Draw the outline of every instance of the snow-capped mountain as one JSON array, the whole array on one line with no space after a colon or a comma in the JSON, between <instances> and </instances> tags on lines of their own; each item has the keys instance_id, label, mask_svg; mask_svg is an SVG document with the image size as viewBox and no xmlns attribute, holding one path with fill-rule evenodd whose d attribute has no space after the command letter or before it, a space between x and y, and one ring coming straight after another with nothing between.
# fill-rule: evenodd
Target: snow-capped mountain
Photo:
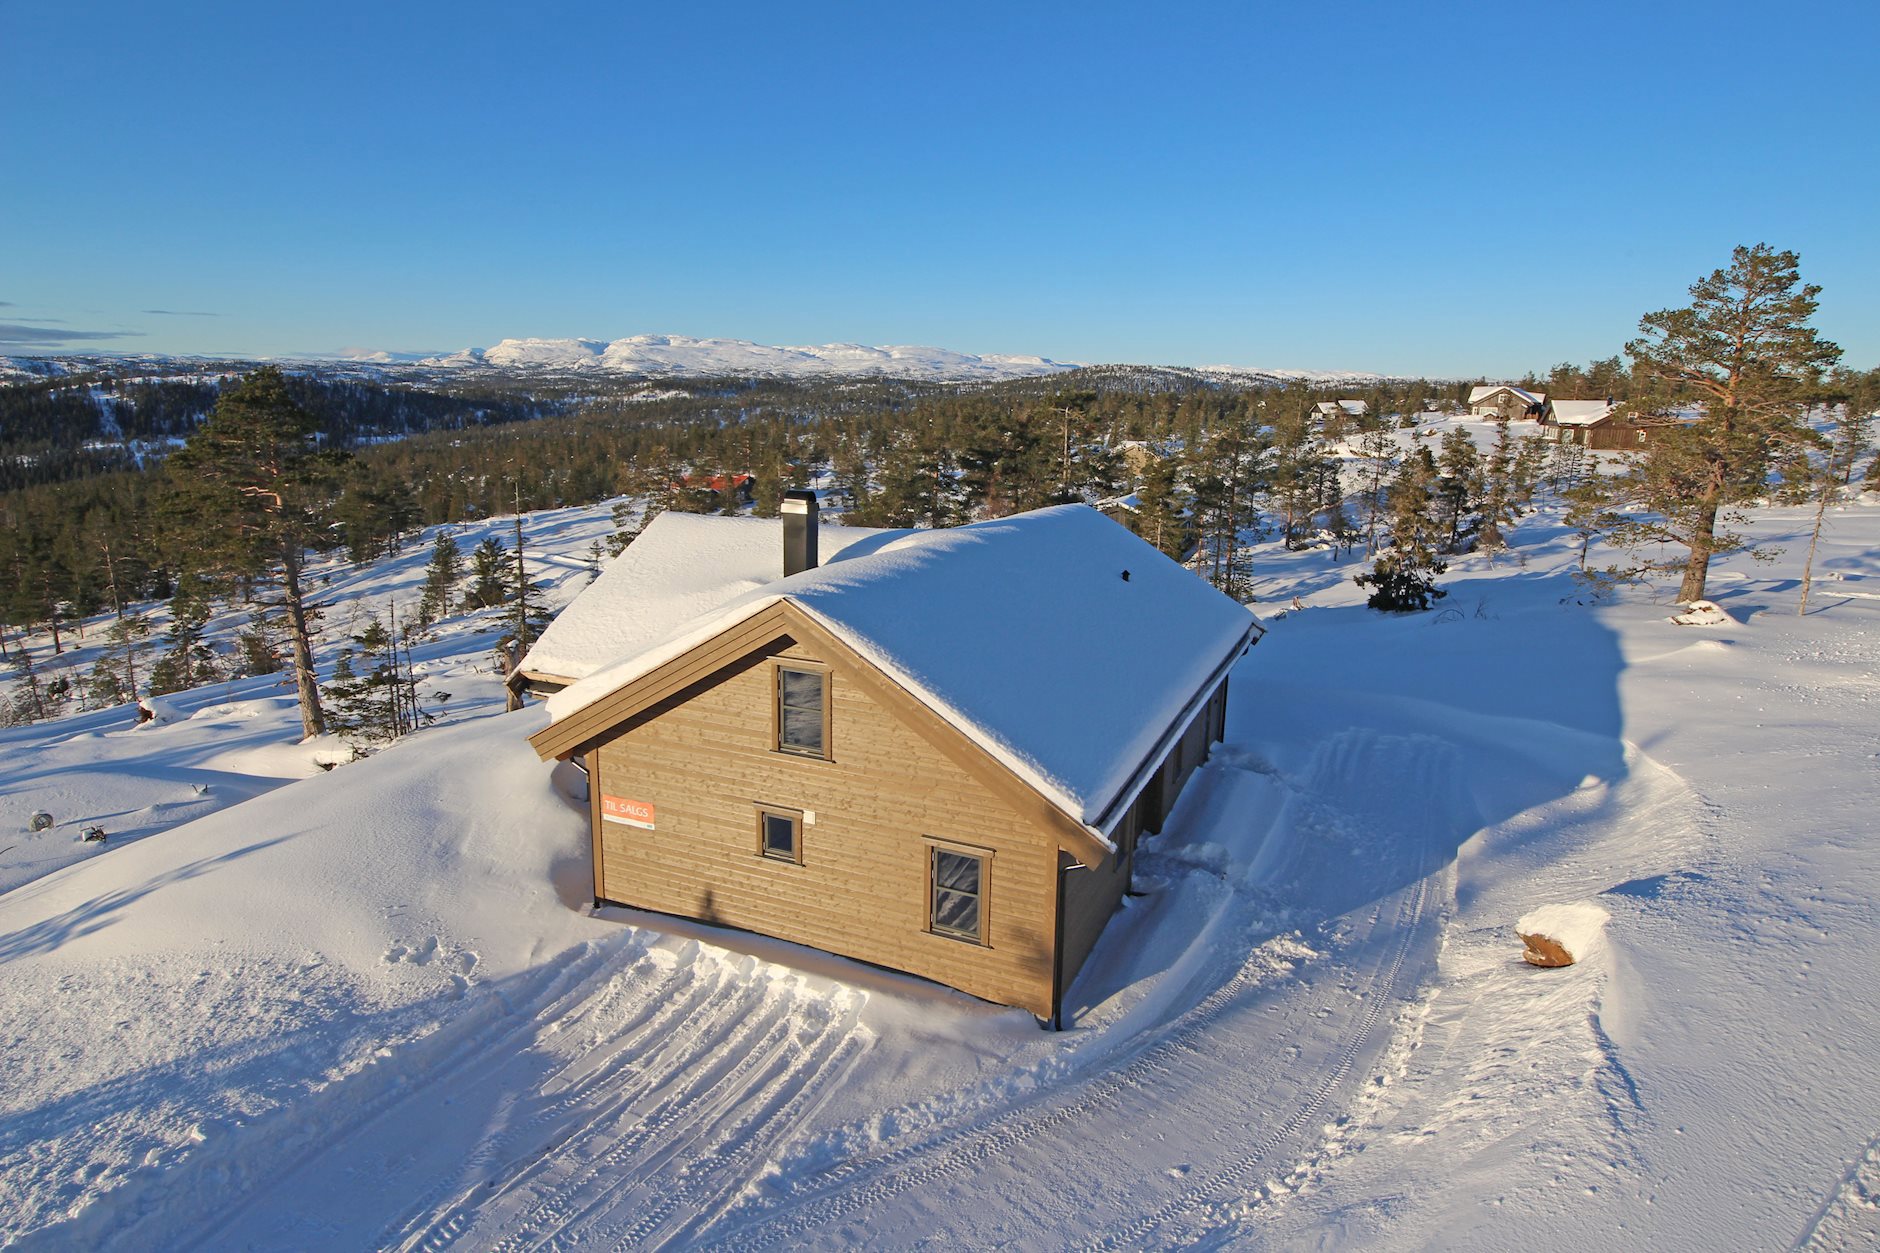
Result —
<instances>
[{"instance_id":1,"label":"snow-capped mountain","mask_svg":"<svg viewBox=\"0 0 1880 1253\"><path fill-rule=\"evenodd\" d=\"M1059 362L1036 356L1003 354L977 355L928 346L869 346L851 343L810 346L769 346L736 339L641 334L616 340L511 338L486 349L471 349L428 359L421 364L441 367L528 370L563 373L639 375L834 377L888 377L935 381L986 381L1051 374L1076 368L1076 364Z\"/></svg>"}]
</instances>

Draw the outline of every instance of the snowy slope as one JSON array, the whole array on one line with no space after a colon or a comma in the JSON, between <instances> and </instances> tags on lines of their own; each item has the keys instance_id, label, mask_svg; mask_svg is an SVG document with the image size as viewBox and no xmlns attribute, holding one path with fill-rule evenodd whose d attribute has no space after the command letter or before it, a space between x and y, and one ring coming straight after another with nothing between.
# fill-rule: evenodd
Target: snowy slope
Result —
<instances>
[{"instance_id":1,"label":"snowy slope","mask_svg":"<svg viewBox=\"0 0 1880 1253\"><path fill-rule=\"evenodd\" d=\"M1685 629L1645 590L1587 607L1567 575L1570 540L1549 512L1523 519L1511 558L1458 560L1444 612L1387 620L1362 609L1352 562L1264 547L1256 564L1268 604L1300 599L1236 671L1227 736L1140 862L1140 887L1069 994L1075 1029L1051 1036L1023 1015L787 944L586 904L585 824L523 742L543 714L467 716L366 761L283 785L273 760L246 776L256 799L101 850L0 896L0 1226L27 1247L896 1247L923 1241L956 1247L1871 1248L1880 1242L1880 1005L1872 995L1880 869L1870 818L1880 794L1880 500L1832 511L1811 614L1793 614L1806 510L1763 510L1752 525L1787 551L1775 564L1724 563L1710 591L1735 624ZM0 793L58 786L78 813L170 799L170 757L227 762L294 736L290 711L274 701L247 716L184 719L135 734L78 722L6 733ZM1605 911L1604 943L1574 968L1523 965L1514 923L1539 907L1577 903ZM603 528L605 507L541 517L545 555ZM403 586L395 564L360 585Z\"/></svg>"}]
</instances>

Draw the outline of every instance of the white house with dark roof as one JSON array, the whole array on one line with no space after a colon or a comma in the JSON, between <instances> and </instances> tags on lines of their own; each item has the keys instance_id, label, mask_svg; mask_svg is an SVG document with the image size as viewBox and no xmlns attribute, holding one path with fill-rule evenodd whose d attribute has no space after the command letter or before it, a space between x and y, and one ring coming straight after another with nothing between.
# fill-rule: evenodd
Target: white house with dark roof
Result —
<instances>
[{"instance_id":1,"label":"white house with dark roof","mask_svg":"<svg viewBox=\"0 0 1880 1253\"><path fill-rule=\"evenodd\" d=\"M557 619L524 661L524 671L569 685L549 697L550 725L531 738L543 758L579 758L589 773L595 899L756 931L911 973L1056 1020L1065 990L1128 885L1138 836L1156 829L1224 726L1229 669L1263 631L1251 613L1093 509L1068 505L947 530L885 531L819 527L812 498L795 498L782 521L663 514Z\"/></svg>"}]
</instances>

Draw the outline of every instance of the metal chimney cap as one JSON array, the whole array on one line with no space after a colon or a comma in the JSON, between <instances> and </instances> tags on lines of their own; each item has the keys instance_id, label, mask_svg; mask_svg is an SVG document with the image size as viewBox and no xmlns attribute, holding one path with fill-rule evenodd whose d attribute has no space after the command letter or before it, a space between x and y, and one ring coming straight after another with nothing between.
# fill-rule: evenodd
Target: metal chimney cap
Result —
<instances>
[{"instance_id":1,"label":"metal chimney cap","mask_svg":"<svg viewBox=\"0 0 1880 1253\"><path fill-rule=\"evenodd\" d=\"M790 489L785 491L781 504L783 512L806 513L818 507L818 495L813 490L805 489Z\"/></svg>"}]
</instances>

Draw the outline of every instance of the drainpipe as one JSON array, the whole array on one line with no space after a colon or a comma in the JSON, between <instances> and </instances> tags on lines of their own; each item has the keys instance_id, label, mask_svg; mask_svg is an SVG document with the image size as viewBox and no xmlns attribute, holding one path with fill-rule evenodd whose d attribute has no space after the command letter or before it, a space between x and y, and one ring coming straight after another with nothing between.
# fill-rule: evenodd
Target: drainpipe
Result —
<instances>
[{"instance_id":1,"label":"drainpipe","mask_svg":"<svg viewBox=\"0 0 1880 1253\"><path fill-rule=\"evenodd\" d=\"M1057 871L1056 905L1055 914L1050 1029L1055 1032L1063 1030L1062 1012L1064 927L1067 867L1060 864Z\"/></svg>"}]
</instances>

